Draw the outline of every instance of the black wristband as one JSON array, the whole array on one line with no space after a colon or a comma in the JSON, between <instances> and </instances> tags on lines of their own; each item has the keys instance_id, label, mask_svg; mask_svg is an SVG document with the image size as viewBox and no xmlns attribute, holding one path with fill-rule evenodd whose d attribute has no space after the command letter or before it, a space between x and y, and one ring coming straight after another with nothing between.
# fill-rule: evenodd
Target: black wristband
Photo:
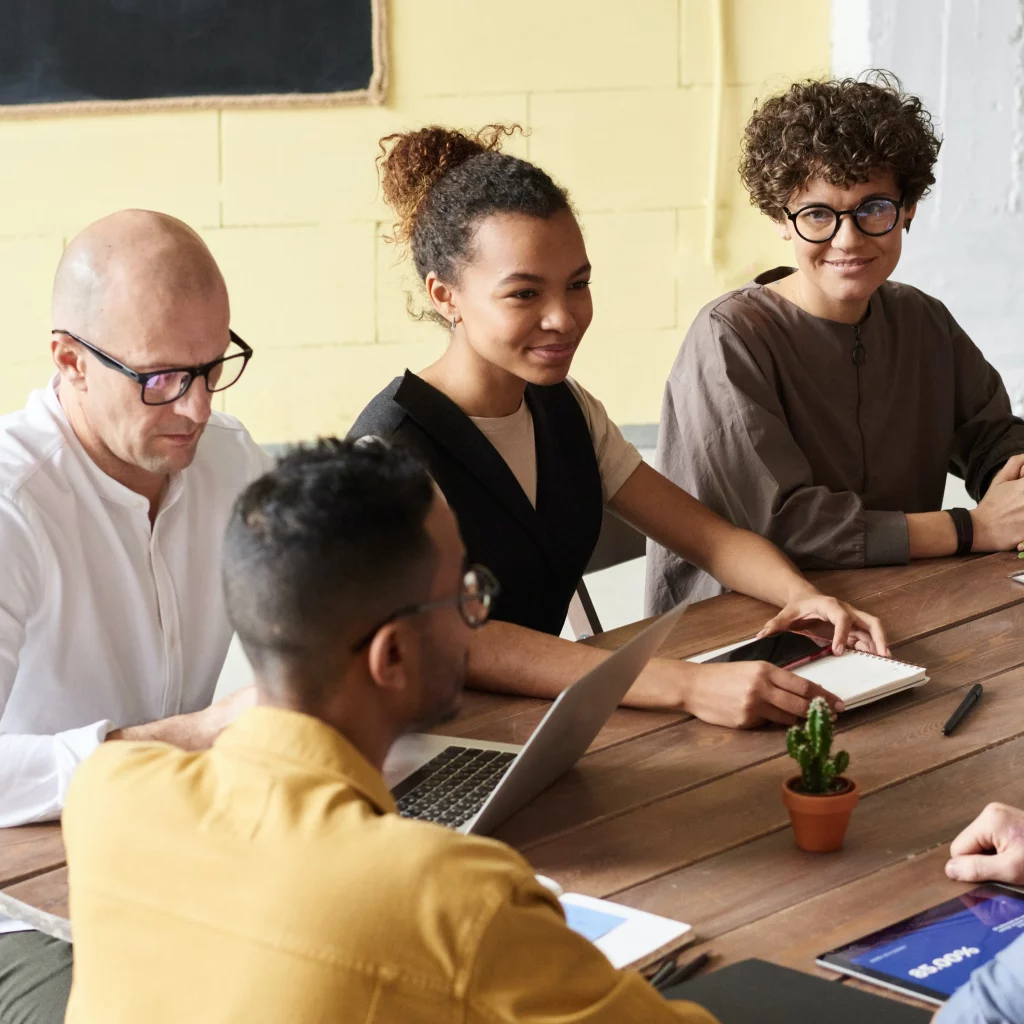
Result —
<instances>
[{"instance_id":1,"label":"black wristband","mask_svg":"<svg viewBox=\"0 0 1024 1024\"><path fill-rule=\"evenodd\" d=\"M962 508L955 508L946 510L952 519L956 530L957 538L957 548L955 554L961 556L971 553L973 546L973 521L969 510Z\"/></svg>"}]
</instances>

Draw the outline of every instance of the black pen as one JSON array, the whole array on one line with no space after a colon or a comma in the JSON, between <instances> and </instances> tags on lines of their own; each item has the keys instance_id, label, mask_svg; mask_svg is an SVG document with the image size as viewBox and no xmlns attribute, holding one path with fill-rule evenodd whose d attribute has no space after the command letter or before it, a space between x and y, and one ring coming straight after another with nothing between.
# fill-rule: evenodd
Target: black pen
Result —
<instances>
[{"instance_id":1,"label":"black pen","mask_svg":"<svg viewBox=\"0 0 1024 1024\"><path fill-rule=\"evenodd\" d=\"M980 698L984 689L980 683L974 685L967 694L942 729L943 735L950 735L969 713Z\"/></svg>"},{"instance_id":2,"label":"black pen","mask_svg":"<svg viewBox=\"0 0 1024 1024\"><path fill-rule=\"evenodd\" d=\"M710 953L705 952L675 970L656 986L660 990L664 990L686 981L710 961Z\"/></svg>"},{"instance_id":3,"label":"black pen","mask_svg":"<svg viewBox=\"0 0 1024 1024\"><path fill-rule=\"evenodd\" d=\"M670 954L658 967L650 979L650 984L656 988L668 977L676 971L677 967L676 961L677 959L677 954Z\"/></svg>"}]
</instances>

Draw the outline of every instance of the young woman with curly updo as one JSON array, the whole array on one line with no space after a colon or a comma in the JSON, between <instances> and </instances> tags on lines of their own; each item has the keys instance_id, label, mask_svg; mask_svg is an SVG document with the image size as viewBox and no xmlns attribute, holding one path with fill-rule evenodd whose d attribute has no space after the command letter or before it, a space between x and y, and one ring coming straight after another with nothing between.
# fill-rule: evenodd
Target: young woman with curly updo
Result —
<instances>
[{"instance_id":1,"label":"young woman with curly updo","mask_svg":"<svg viewBox=\"0 0 1024 1024\"><path fill-rule=\"evenodd\" d=\"M351 433L378 435L419 451L458 517L470 560L491 568L502 586L492 621L474 636L468 669L469 681L487 688L552 697L605 655L558 639L570 600L594 548L606 505L641 531L712 573L725 584L783 608L769 629L823 620L836 624L834 643L886 649L879 622L815 590L773 545L722 520L642 462L595 398L567 378L572 360L591 322L590 261L566 192L539 168L498 150L509 129L493 126L473 136L435 127L382 140L382 192L397 216L395 237L408 245L426 292L428 313L450 333L446 351L431 367L396 379L369 404ZM702 666L656 659L627 696L631 705L685 710L715 723L744 727L769 719L788 723L804 713L810 698L822 691L795 675L764 664Z\"/></svg>"},{"instance_id":2,"label":"young woman with curly updo","mask_svg":"<svg viewBox=\"0 0 1024 1024\"><path fill-rule=\"evenodd\" d=\"M760 105L746 126L740 172L752 200L791 247L796 268L777 267L704 307L691 327L667 382L660 427L657 466L665 475L724 517L775 542L803 569L899 564L915 558L1011 549L1024 539L1024 422L1013 416L1002 380L939 300L891 280L920 201L929 191L940 144L927 111L889 75L877 72L868 80L803 81ZM649 612L719 592L720 585L687 557L659 547L648 558L647 599ZM963 477L978 508L940 511L947 470Z\"/></svg>"}]
</instances>

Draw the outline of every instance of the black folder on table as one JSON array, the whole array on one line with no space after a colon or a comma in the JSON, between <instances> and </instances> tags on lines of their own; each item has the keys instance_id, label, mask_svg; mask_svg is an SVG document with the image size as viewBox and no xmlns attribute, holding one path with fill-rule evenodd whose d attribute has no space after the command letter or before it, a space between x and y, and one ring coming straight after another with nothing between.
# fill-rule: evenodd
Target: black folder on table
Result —
<instances>
[{"instance_id":1,"label":"black folder on table","mask_svg":"<svg viewBox=\"0 0 1024 1024\"><path fill-rule=\"evenodd\" d=\"M779 1024L783 1022L826 1021L831 1024L923 1024L931 1020L933 1011L921 1009L855 989L839 981L830 981L756 959L749 959L723 968L673 987L664 994L669 999L694 1001L714 1014L722 1024Z\"/></svg>"}]
</instances>

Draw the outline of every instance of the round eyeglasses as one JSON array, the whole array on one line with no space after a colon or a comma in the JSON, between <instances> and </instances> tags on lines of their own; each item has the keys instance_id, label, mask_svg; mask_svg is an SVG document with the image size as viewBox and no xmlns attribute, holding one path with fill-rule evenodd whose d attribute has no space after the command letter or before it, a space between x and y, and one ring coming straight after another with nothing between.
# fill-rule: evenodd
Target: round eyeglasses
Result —
<instances>
[{"instance_id":1,"label":"round eyeglasses","mask_svg":"<svg viewBox=\"0 0 1024 1024\"><path fill-rule=\"evenodd\" d=\"M809 205L793 213L787 208L783 208L788 219L792 222L797 233L805 242L820 243L831 241L839 231L842 216L850 216L857 229L863 234L874 237L882 236L892 231L899 223L899 212L904 203L905 195L901 195L899 200L884 198L869 198L853 209L838 211L824 204Z\"/></svg>"},{"instance_id":2,"label":"round eyeglasses","mask_svg":"<svg viewBox=\"0 0 1024 1024\"><path fill-rule=\"evenodd\" d=\"M482 565L471 565L465 570L461 583L459 593L450 597L405 606L392 613L375 626L350 649L356 654L369 645L378 631L386 625L399 619L454 605L458 608L459 614L467 626L474 629L480 628L488 621L494 601L500 593L500 585L491 571Z\"/></svg>"},{"instance_id":3,"label":"round eyeglasses","mask_svg":"<svg viewBox=\"0 0 1024 1024\"><path fill-rule=\"evenodd\" d=\"M183 396L197 378L203 377L208 392L215 393L226 389L237 383L253 353L252 348L234 332L229 330L230 341L239 348L239 352L228 354L201 366L180 367L148 372L137 372L91 343L71 332L63 329L53 329L52 333L67 336L87 349L103 365L123 374L140 385L142 402L147 405L156 406L173 403Z\"/></svg>"}]
</instances>

